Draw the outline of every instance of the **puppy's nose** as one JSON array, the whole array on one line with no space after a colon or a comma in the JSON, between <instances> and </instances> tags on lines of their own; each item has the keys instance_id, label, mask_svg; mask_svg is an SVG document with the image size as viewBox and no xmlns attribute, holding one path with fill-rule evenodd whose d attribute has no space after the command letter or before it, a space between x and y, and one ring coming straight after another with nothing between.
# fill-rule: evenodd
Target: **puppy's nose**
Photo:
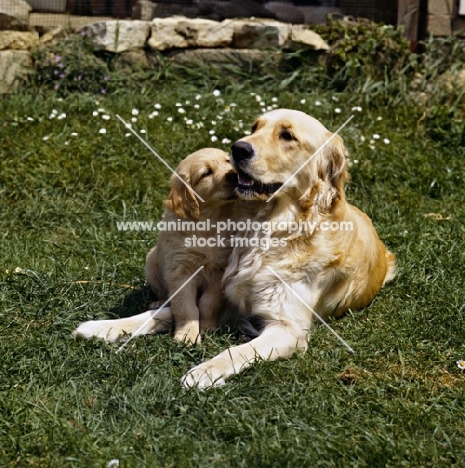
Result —
<instances>
[{"instance_id":1,"label":"puppy's nose","mask_svg":"<svg viewBox=\"0 0 465 468\"><path fill-rule=\"evenodd\" d=\"M231 146L232 153L232 158L237 162L250 159L254 154L253 146L246 142L242 141L238 141Z\"/></svg>"}]
</instances>

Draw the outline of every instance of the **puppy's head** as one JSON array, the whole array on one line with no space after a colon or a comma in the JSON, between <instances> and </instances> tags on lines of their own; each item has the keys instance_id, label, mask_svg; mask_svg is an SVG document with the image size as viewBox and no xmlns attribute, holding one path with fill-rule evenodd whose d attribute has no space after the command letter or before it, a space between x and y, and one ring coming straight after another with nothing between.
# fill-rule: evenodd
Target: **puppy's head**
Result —
<instances>
[{"instance_id":1,"label":"puppy's head","mask_svg":"<svg viewBox=\"0 0 465 468\"><path fill-rule=\"evenodd\" d=\"M169 196L165 203L165 208L183 218L198 219L200 215L200 207L206 206L213 208L218 207L236 198L235 189L237 182L237 176L232 168L228 154L221 150L213 148L204 148L186 157L179 165L176 170L176 175L171 176L171 188ZM204 203L197 197L203 198Z\"/></svg>"},{"instance_id":2,"label":"puppy's head","mask_svg":"<svg viewBox=\"0 0 465 468\"><path fill-rule=\"evenodd\" d=\"M284 109L278 109L265 114L256 120L252 127L252 133L232 145L232 164L238 175L238 184L236 190L240 198L265 200L279 190L275 197L286 196L298 201L306 208L318 204L321 211L330 209L333 199L344 197L343 187L346 176L346 150L340 137L328 131L319 121L300 111Z\"/></svg>"}]
</instances>

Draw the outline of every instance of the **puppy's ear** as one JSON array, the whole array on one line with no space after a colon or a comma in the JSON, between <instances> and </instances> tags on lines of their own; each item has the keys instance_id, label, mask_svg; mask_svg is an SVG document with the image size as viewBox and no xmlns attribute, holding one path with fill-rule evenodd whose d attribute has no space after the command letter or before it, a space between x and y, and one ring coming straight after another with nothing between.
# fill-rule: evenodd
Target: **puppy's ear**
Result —
<instances>
[{"instance_id":1,"label":"puppy's ear","mask_svg":"<svg viewBox=\"0 0 465 468\"><path fill-rule=\"evenodd\" d=\"M174 174L171 179L171 190L168 198L164 203L165 208L183 218L192 219L199 219L200 213L199 204L196 197L190 188L177 177ZM182 178L188 185L190 182L189 178L183 174Z\"/></svg>"}]
</instances>

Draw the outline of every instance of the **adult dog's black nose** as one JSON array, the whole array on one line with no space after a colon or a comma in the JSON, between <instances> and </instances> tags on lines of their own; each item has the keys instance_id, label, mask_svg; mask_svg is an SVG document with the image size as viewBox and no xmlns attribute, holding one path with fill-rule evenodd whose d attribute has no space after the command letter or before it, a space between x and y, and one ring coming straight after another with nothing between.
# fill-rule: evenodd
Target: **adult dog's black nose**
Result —
<instances>
[{"instance_id":1,"label":"adult dog's black nose","mask_svg":"<svg viewBox=\"0 0 465 468\"><path fill-rule=\"evenodd\" d=\"M250 159L254 155L254 151L252 145L244 141L238 141L231 146L232 153L232 158L237 162L246 160Z\"/></svg>"}]
</instances>

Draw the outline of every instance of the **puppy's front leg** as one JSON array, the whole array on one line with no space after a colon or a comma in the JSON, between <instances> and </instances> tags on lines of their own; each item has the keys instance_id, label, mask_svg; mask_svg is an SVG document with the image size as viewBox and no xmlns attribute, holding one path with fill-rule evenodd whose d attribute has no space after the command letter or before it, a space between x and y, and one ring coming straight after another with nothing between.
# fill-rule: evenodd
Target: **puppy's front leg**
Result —
<instances>
[{"instance_id":1,"label":"puppy's front leg","mask_svg":"<svg viewBox=\"0 0 465 468\"><path fill-rule=\"evenodd\" d=\"M200 324L199 326L200 315L199 310L196 304L197 296L197 286L193 281L183 287L183 289L175 296L171 299L171 309L174 321L174 339L187 344L200 343ZM177 289L177 284L173 282L171 285L173 289Z\"/></svg>"},{"instance_id":2,"label":"puppy's front leg","mask_svg":"<svg viewBox=\"0 0 465 468\"><path fill-rule=\"evenodd\" d=\"M223 385L227 377L241 372L258 360L273 360L291 357L295 351L305 351L307 347L307 331L302 329L298 325L280 322L274 322L266 327L259 337L245 344L229 348L212 359L193 368L182 378L181 382L183 386L188 388L192 387L207 388Z\"/></svg>"}]
</instances>

